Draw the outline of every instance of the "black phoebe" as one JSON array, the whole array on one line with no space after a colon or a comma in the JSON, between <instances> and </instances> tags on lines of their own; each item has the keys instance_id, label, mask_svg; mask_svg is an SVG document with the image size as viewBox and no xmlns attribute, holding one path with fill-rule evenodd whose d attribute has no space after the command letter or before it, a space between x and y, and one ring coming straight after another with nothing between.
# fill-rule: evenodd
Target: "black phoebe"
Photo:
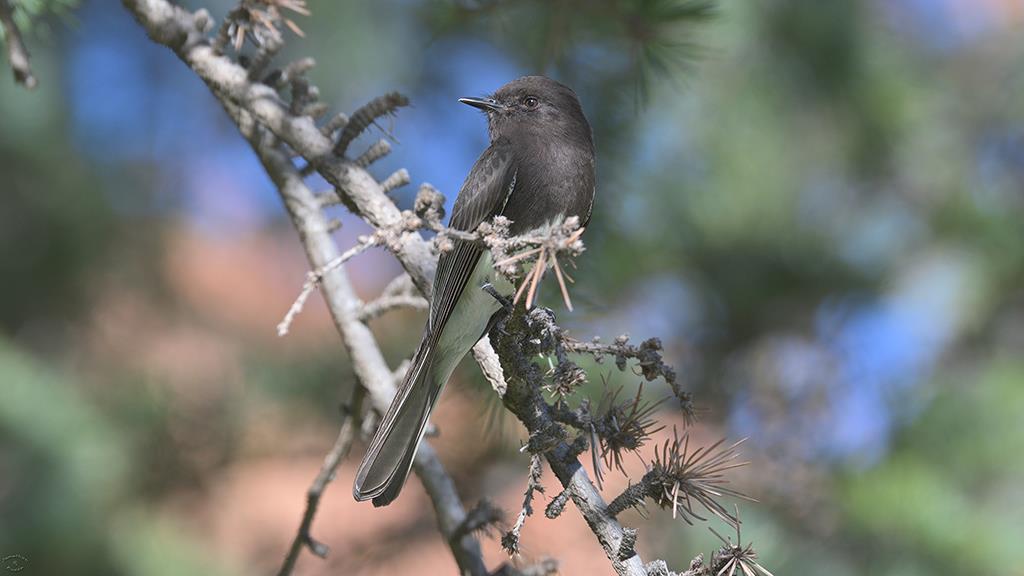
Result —
<instances>
[{"instance_id":1,"label":"black phoebe","mask_svg":"<svg viewBox=\"0 0 1024 576\"><path fill-rule=\"evenodd\" d=\"M527 76L508 83L489 98L460 98L461 102L486 112L491 143L476 162L463 185L451 215L450 228L473 232L481 223L501 214L511 220L511 234L520 235L576 215L584 227L590 218L595 190L595 164L591 130L575 93L565 85L542 76ZM456 365L485 333L492 317L502 306L480 287L490 282L501 292L511 293L512 285L494 272L490 252L470 242L455 240L453 249L440 255L427 326L411 365L389 409L376 432L357 473L353 493L357 501L372 499L375 506L387 505L399 496L431 412Z\"/></svg>"}]
</instances>

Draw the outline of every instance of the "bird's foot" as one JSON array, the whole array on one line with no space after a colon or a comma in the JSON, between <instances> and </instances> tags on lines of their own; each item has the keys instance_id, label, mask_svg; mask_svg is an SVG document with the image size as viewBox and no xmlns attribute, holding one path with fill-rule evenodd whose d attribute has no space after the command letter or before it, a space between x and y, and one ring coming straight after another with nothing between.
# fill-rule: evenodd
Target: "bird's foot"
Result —
<instances>
[{"instance_id":1,"label":"bird's foot","mask_svg":"<svg viewBox=\"0 0 1024 576\"><path fill-rule=\"evenodd\" d=\"M504 326L505 321L509 318L514 308L514 302L499 292L490 282L481 285L481 289L494 298L502 307L493 314L484 333L488 334L493 330L497 330L503 335L507 335Z\"/></svg>"},{"instance_id":2,"label":"bird's foot","mask_svg":"<svg viewBox=\"0 0 1024 576\"><path fill-rule=\"evenodd\" d=\"M498 292L495 286L488 282L482 285L481 289L493 297L502 307L506 313L510 313L514 307L513 302L507 297Z\"/></svg>"}]
</instances>

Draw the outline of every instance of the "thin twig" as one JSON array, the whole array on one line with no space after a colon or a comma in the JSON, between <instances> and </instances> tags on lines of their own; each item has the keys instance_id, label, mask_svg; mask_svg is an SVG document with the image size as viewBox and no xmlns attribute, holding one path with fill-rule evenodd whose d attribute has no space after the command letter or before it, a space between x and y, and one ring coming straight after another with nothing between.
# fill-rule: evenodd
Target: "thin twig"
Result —
<instances>
[{"instance_id":1,"label":"thin twig","mask_svg":"<svg viewBox=\"0 0 1024 576\"><path fill-rule=\"evenodd\" d=\"M122 0L154 40L169 46L214 89L215 94L253 148L281 196L311 264L316 269L341 255L329 231L328 220L320 210L314 195L296 169L289 152L301 147L306 160L320 156L302 146L315 145L308 139L298 138L294 129L311 138L324 138L310 123L313 133L302 127L309 119L290 119L282 108L267 99L232 98L230 85L247 94L253 91L237 83L241 68L196 40L180 44L181 37L194 38L205 33L196 28L198 17L162 0ZM385 412L395 393L395 382L373 334L356 316L358 299L342 266L324 275L321 290L352 363L355 374L377 411ZM487 574L477 538L471 534L456 539L449 537L466 515L453 482L428 442L422 442L412 466L431 500L440 531L448 543L461 572L474 576ZM357 211L380 228L398 228L401 223L400 211L376 188L376 182L367 174L354 172L343 178L335 170L352 170L352 164L323 161L334 185L346 190L350 197L358 198ZM401 234L388 239L399 245L403 263L419 289L430 288L426 274L432 273L433 261L427 243L416 234ZM262 137L268 125L264 121L284 132L278 133L280 144Z\"/></svg>"},{"instance_id":2,"label":"thin twig","mask_svg":"<svg viewBox=\"0 0 1024 576\"><path fill-rule=\"evenodd\" d=\"M283 72L263 84L248 77L245 69L211 45L198 16L163 0L122 0L153 40L171 48L213 91L247 137L279 190L314 270L340 256L318 203L295 168L293 156L299 156L340 193L346 206L378 231L388 233L381 240L405 268L417 288L429 300L436 259L431 252L431 242L423 239L414 229L441 229L439 209L425 210L426 223L411 225L410 215L421 221L420 214L400 212L379 181L351 160L333 154L334 143L310 117L294 114L277 90L288 83ZM492 331L502 369L487 375L507 406L534 436L561 429L541 393L544 388L543 373L531 366L541 341L550 351L551 331L535 324L523 325L519 319L507 326L508 332ZM642 576L647 572L639 555L625 556L631 536L612 515L577 458L586 449L587 441L551 438L541 453L594 534L618 575ZM319 284L352 362L357 377L377 411L385 411L394 393L395 381L375 339L360 316L358 301L342 265L324 275ZM462 574L487 574L475 536L458 532L467 517L453 484L429 443L423 442L413 465L434 505L440 530L450 547ZM475 233L448 231L437 238L468 236L490 248L498 262L517 250L548 247L547 260L567 251L571 257L582 251L578 221L552 234L510 239L496 218L492 226L483 226ZM393 107L383 106L379 111L363 110L354 125L343 128L338 140L346 143ZM640 370L646 374L664 373L652 358L654 346L637 356ZM473 352L482 366L492 371L498 359L487 347L478 345ZM523 284L524 290L540 282L539 277ZM533 308L531 318L545 310ZM269 132L273 139L258 137Z\"/></svg>"},{"instance_id":3,"label":"thin twig","mask_svg":"<svg viewBox=\"0 0 1024 576\"><path fill-rule=\"evenodd\" d=\"M362 404L366 389L360 386L354 386L349 405L344 408L340 430L333 446L326 456L318 474L307 492L307 502L300 526L279 571L277 576L287 576L291 574L303 547L309 547L312 553L322 558L327 556L329 548L312 537L310 530L322 496L328 484L334 479L337 468L349 453L354 439L360 428Z\"/></svg>"},{"instance_id":4,"label":"thin twig","mask_svg":"<svg viewBox=\"0 0 1024 576\"><path fill-rule=\"evenodd\" d=\"M326 274L338 268L352 258L377 244L377 236L368 236L360 239L359 243L315 271L308 272L306 281L303 285L302 289L282 320L277 326L277 333L280 338L287 335L294 319L302 310L306 302L313 291L320 283Z\"/></svg>"},{"instance_id":5,"label":"thin twig","mask_svg":"<svg viewBox=\"0 0 1024 576\"><path fill-rule=\"evenodd\" d=\"M545 492L541 483L542 467L542 459L540 455L536 454L531 456L527 487L524 493L524 499L520 512L514 525L502 538L502 546L510 556L518 555L520 548L520 532L525 523L527 517L533 514L532 502L535 492Z\"/></svg>"},{"instance_id":6,"label":"thin twig","mask_svg":"<svg viewBox=\"0 0 1024 576\"><path fill-rule=\"evenodd\" d=\"M376 318L390 311L400 308L410 308L422 310L427 308L429 304L424 298L418 295L406 294L400 295L381 296L374 300L365 304L360 311L359 318L365 322Z\"/></svg>"}]
</instances>

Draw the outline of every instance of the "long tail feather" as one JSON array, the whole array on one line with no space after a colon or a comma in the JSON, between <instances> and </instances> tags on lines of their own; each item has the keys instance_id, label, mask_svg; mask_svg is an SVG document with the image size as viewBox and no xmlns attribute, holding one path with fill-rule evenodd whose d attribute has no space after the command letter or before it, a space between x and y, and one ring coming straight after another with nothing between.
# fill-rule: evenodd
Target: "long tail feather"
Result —
<instances>
[{"instance_id":1,"label":"long tail feather","mask_svg":"<svg viewBox=\"0 0 1024 576\"><path fill-rule=\"evenodd\" d=\"M357 501L372 499L375 506L387 505L396 498L403 487L430 414L444 382L433 382L431 366L433 345L430 338L424 338L390 408L383 418L359 467L352 493Z\"/></svg>"}]
</instances>

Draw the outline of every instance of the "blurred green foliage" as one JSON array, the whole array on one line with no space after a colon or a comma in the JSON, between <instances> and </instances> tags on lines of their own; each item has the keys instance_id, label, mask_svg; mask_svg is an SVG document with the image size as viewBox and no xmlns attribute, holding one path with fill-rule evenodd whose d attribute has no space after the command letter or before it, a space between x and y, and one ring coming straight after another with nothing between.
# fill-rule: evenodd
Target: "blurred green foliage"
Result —
<instances>
[{"instance_id":1,"label":"blurred green foliage","mask_svg":"<svg viewBox=\"0 0 1024 576\"><path fill-rule=\"evenodd\" d=\"M743 507L744 533L776 575L1011 574L1021 560L1024 411L1024 227L1024 50L1021 19L997 11L984 32L932 27L913 2L769 0L763 2L492 0L473 2L310 3L317 17L301 22L308 39L290 43L286 55L312 54L323 63L311 75L341 110L395 84L409 85L415 101L448 92L462 72L429 51L444 42L493 49L507 69L554 74L577 89L593 122L601 172L598 201L573 295L581 312L566 318L577 336L661 336L706 410L704 424L727 429L751 395L766 413L746 452L755 462L738 482L762 502ZM58 31L56 41L31 46L42 84L31 95L5 79L0 90L0 554L21 553L40 574L217 574L228 563L155 510L167 497L204 488L233 464L253 455L245 437L261 425L275 433L309 423L332 427L352 379L334 338L318 341L299 353L207 316L176 290L165 267L168 233L194 217L185 201L160 196L186 186L164 147L149 155L97 159L75 121L82 103L73 88L81 71L75 42L95 31ZM214 372L195 383L139 369L143 340L176 327L175 320L239 346L239 372ZM887 422L876 452L808 450L804 444L841 430L836 412L799 427L822 402L845 408L842 393L874 385L881 400L859 415L865 423ZM697 552L719 545L711 534L655 516L654 551L680 569ZM865 308L911 310L909 331L848 346L836 337ZM837 364L854 374L879 356L907 369L902 380L833 382ZM389 360L404 357L416 336L414 316L401 316L392 327L378 320ZM115 348L95 325L138 304L146 303L125 339L140 348ZM793 366L777 344L796 340L826 362ZM147 83L180 78L155 65L142 76ZM999 3L949 2L967 11L998 10ZM23 19L52 4L17 0ZM146 105L157 109L182 95L158 91ZM176 356L170 366L200 364L200 350ZM215 172L226 183L243 171L232 166ZM140 32L125 49L140 50L148 42ZM215 16L227 12L227 1L211 3ZM612 371L612 383L632 386L631 380ZM268 412L281 419L280 429L263 421ZM188 91L196 108L210 103ZM167 69L181 66L161 51ZM219 119L214 129L237 135ZM900 365L903 353L925 351Z\"/></svg>"},{"instance_id":2,"label":"blurred green foliage","mask_svg":"<svg viewBox=\"0 0 1024 576\"><path fill-rule=\"evenodd\" d=\"M114 236L117 223L96 179L59 137L52 137L53 146L45 149L0 144L0 165L5 181L5 193L0 203L0 275L4 280L4 294L10 298L0 305L0 326L9 331L15 331L36 324L52 322L79 309L89 295L87 283L91 271L100 263ZM51 169L55 165L62 166L60 170Z\"/></svg>"},{"instance_id":3,"label":"blurred green foliage","mask_svg":"<svg viewBox=\"0 0 1024 576\"><path fill-rule=\"evenodd\" d=\"M886 564L917 564L921 573L998 574L1024 560L1024 551L1016 544L1021 538L1019 481L1024 473L1024 466L1016 456L1024 451L1024 424L1019 417L1019 407L1024 404L1024 367L1018 359L995 358L981 373L961 374L947 382L928 409L898 439L888 462L873 469L843 477L839 495L843 511L849 518L851 536L879 542L874 560L880 567Z\"/></svg>"},{"instance_id":4,"label":"blurred green foliage","mask_svg":"<svg viewBox=\"0 0 1024 576\"><path fill-rule=\"evenodd\" d=\"M74 9L79 6L79 0L8 0L13 10L14 21L21 32L30 31L44 37L49 36L52 31L49 20L56 17L70 22ZM4 30L0 26L0 41L4 40Z\"/></svg>"},{"instance_id":5,"label":"blurred green foliage","mask_svg":"<svg viewBox=\"0 0 1024 576\"><path fill-rule=\"evenodd\" d=\"M108 422L109 415L97 411L80 391L32 359L15 350L7 340L0 340L0 380L3 384L3 397L0 403L0 452L2 467L0 511L0 549L6 555L15 553L27 559L27 567L32 574L158 575L191 573L224 574L190 543L183 542L179 531L160 524L137 499L130 486L129 437Z\"/></svg>"}]
</instances>

